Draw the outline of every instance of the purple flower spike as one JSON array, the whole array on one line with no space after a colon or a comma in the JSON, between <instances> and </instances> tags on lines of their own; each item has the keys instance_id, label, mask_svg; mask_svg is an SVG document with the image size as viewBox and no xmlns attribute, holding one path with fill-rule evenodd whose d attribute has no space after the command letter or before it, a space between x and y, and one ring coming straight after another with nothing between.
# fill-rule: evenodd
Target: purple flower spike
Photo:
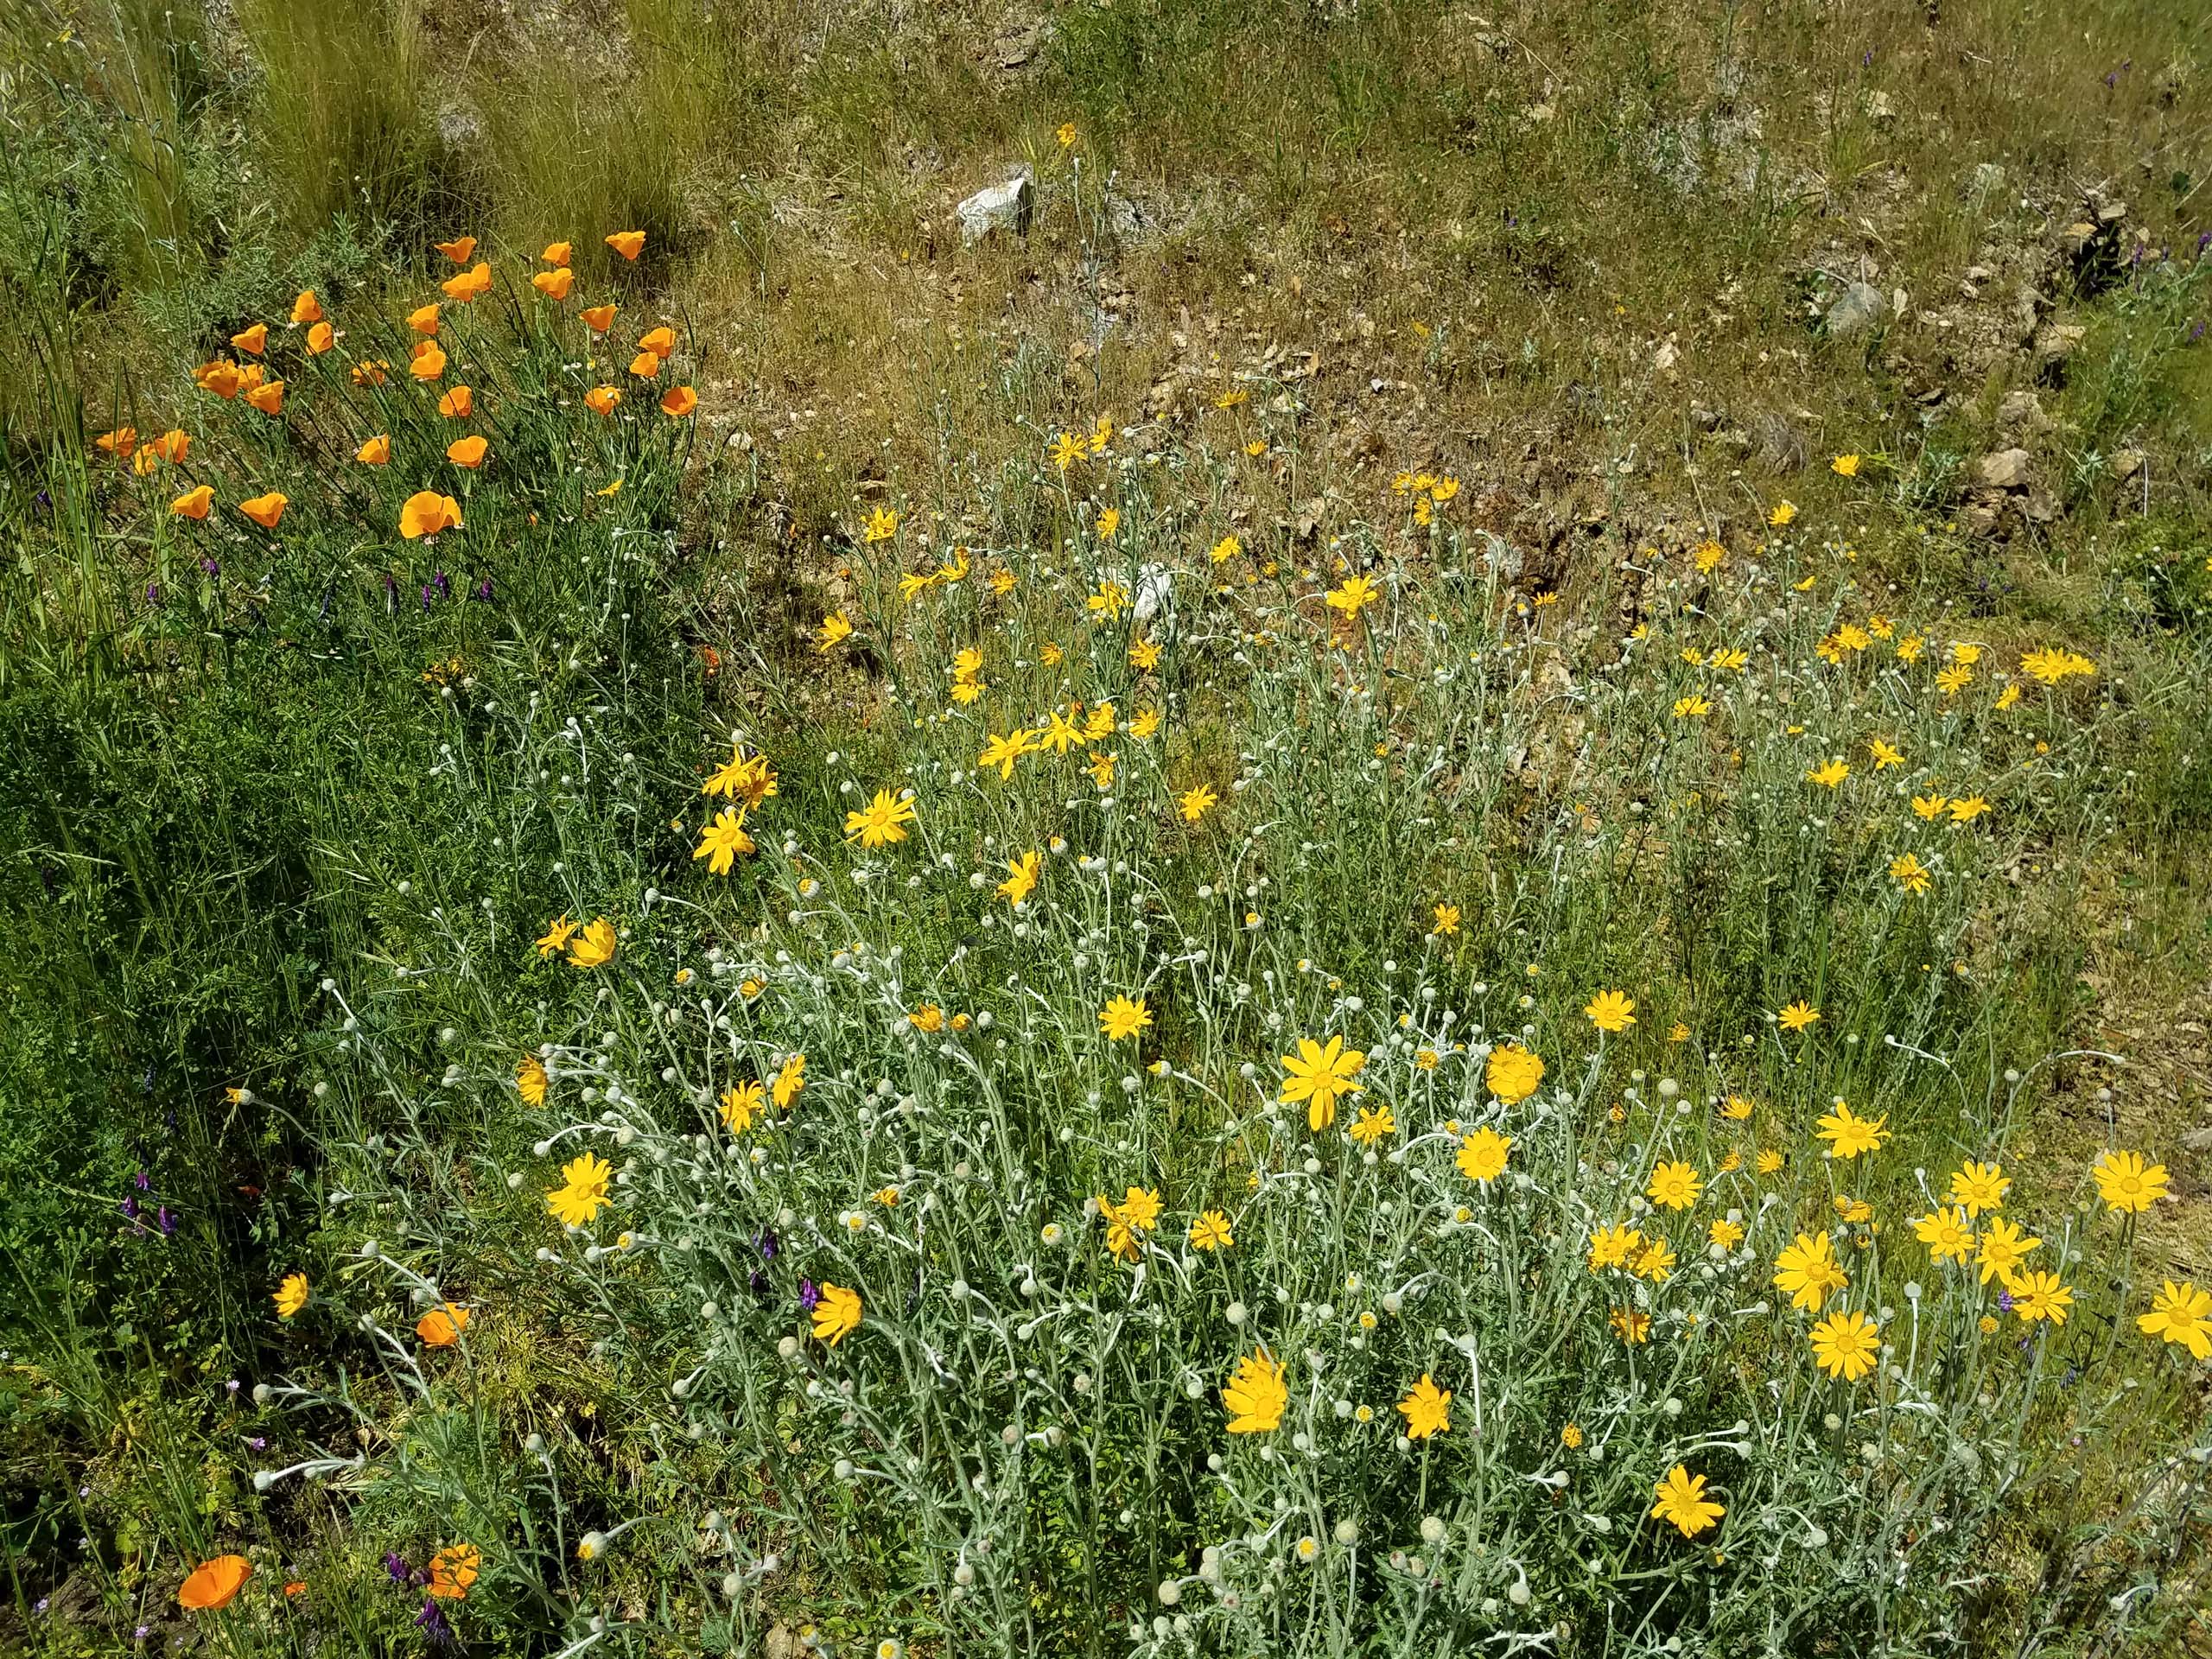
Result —
<instances>
[{"instance_id":1,"label":"purple flower spike","mask_svg":"<svg viewBox=\"0 0 2212 1659\"><path fill-rule=\"evenodd\" d=\"M422 1611L418 1614L415 1622L423 1630L433 1645L442 1646L451 1643L454 1638L454 1634L436 1598L426 1598Z\"/></svg>"},{"instance_id":2,"label":"purple flower spike","mask_svg":"<svg viewBox=\"0 0 2212 1659\"><path fill-rule=\"evenodd\" d=\"M814 1311L820 1300L820 1293L810 1280L802 1278L799 1300L803 1310L810 1314Z\"/></svg>"}]
</instances>

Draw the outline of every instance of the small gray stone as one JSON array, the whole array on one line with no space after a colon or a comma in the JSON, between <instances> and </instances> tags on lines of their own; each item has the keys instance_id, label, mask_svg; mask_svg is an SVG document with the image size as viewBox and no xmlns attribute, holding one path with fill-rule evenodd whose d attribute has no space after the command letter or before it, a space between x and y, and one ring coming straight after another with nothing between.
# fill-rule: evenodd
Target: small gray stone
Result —
<instances>
[{"instance_id":1,"label":"small gray stone","mask_svg":"<svg viewBox=\"0 0 2212 1659\"><path fill-rule=\"evenodd\" d=\"M2009 437L2031 437L2050 430L2055 423L2044 409L2037 394L2033 391L2018 390L2007 394L2001 402L1997 413L1997 426L1999 433Z\"/></svg>"},{"instance_id":2,"label":"small gray stone","mask_svg":"<svg viewBox=\"0 0 2212 1659\"><path fill-rule=\"evenodd\" d=\"M1001 228L1017 235L1026 234L1033 207L1035 190L1033 171L1026 163L1004 182L979 191L961 201L957 207L963 245L972 245Z\"/></svg>"},{"instance_id":3,"label":"small gray stone","mask_svg":"<svg viewBox=\"0 0 2212 1659\"><path fill-rule=\"evenodd\" d=\"M2047 321L2037 329L2034 340L2034 350L2038 359L2045 365L2055 365L2065 362L2086 339L2086 329L2081 326Z\"/></svg>"},{"instance_id":4,"label":"small gray stone","mask_svg":"<svg viewBox=\"0 0 2212 1659\"><path fill-rule=\"evenodd\" d=\"M2033 459L2025 448L2013 448L1985 454L1975 465L1976 480L1986 488L2007 490L2025 488L2030 483Z\"/></svg>"},{"instance_id":5,"label":"small gray stone","mask_svg":"<svg viewBox=\"0 0 2212 1659\"><path fill-rule=\"evenodd\" d=\"M1829 307L1824 318L1827 333L1832 339L1846 339L1879 326L1888 315L1889 302L1878 289L1864 282L1853 282Z\"/></svg>"}]
</instances>

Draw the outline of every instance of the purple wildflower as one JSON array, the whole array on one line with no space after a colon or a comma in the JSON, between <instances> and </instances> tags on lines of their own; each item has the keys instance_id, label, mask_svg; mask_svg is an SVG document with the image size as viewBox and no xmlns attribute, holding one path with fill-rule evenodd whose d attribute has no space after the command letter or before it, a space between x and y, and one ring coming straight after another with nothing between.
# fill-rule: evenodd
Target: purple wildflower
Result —
<instances>
[{"instance_id":1,"label":"purple wildflower","mask_svg":"<svg viewBox=\"0 0 2212 1659\"><path fill-rule=\"evenodd\" d=\"M433 1645L442 1646L451 1643L454 1639L454 1633L437 1599L428 1597L415 1622L424 1632Z\"/></svg>"},{"instance_id":2,"label":"purple wildflower","mask_svg":"<svg viewBox=\"0 0 2212 1659\"><path fill-rule=\"evenodd\" d=\"M177 1219L168 1206L163 1204L157 1211L156 1220L160 1231L165 1236L173 1235L176 1230Z\"/></svg>"},{"instance_id":3,"label":"purple wildflower","mask_svg":"<svg viewBox=\"0 0 2212 1659\"><path fill-rule=\"evenodd\" d=\"M799 1301L803 1310L810 1314L814 1311L820 1300L820 1294L810 1280L803 1278L801 1282Z\"/></svg>"},{"instance_id":4,"label":"purple wildflower","mask_svg":"<svg viewBox=\"0 0 2212 1659\"><path fill-rule=\"evenodd\" d=\"M476 588L474 596L477 601L488 603L494 600L493 582L492 577L486 576L480 581Z\"/></svg>"}]
</instances>

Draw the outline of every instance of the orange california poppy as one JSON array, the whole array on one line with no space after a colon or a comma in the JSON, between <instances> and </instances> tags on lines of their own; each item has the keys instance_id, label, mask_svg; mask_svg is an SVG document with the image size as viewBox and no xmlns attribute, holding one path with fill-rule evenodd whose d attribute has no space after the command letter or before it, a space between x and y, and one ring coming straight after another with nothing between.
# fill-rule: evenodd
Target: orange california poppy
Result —
<instances>
[{"instance_id":1,"label":"orange california poppy","mask_svg":"<svg viewBox=\"0 0 2212 1659\"><path fill-rule=\"evenodd\" d=\"M274 416L281 413L286 384L279 379L256 386L245 393L245 399L250 405L263 413Z\"/></svg>"},{"instance_id":2,"label":"orange california poppy","mask_svg":"<svg viewBox=\"0 0 2212 1659\"><path fill-rule=\"evenodd\" d=\"M308 1586L306 1581L302 1580L294 1580L286 1581L283 1586L283 1593L288 1599L295 1599L305 1593Z\"/></svg>"},{"instance_id":3,"label":"orange california poppy","mask_svg":"<svg viewBox=\"0 0 2212 1659\"><path fill-rule=\"evenodd\" d=\"M459 505L452 497L442 495L433 491L423 491L411 495L403 505L399 528L404 539L417 539L462 524Z\"/></svg>"},{"instance_id":4,"label":"orange california poppy","mask_svg":"<svg viewBox=\"0 0 2212 1659\"><path fill-rule=\"evenodd\" d=\"M435 339L439 331L440 308L438 302L429 302L418 308L409 315L407 321L409 327L416 333Z\"/></svg>"},{"instance_id":5,"label":"orange california poppy","mask_svg":"<svg viewBox=\"0 0 2212 1659\"><path fill-rule=\"evenodd\" d=\"M357 386L385 384L390 365L387 359L364 359L351 370L352 383Z\"/></svg>"},{"instance_id":6,"label":"orange california poppy","mask_svg":"<svg viewBox=\"0 0 2212 1659\"><path fill-rule=\"evenodd\" d=\"M230 342L236 350L252 355L259 355L265 350L268 333L267 325L257 322L244 331L231 337Z\"/></svg>"},{"instance_id":7,"label":"orange california poppy","mask_svg":"<svg viewBox=\"0 0 2212 1659\"><path fill-rule=\"evenodd\" d=\"M121 459L129 459L137 448L137 435L134 427L124 426L99 435L94 441L96 447Z\"/></svg>"},{"instance_id":8,"label":"orange california poppy","mask_svg":"<svg viewBox=\"0 0 2212 1659\"><path fill-rule=\"evenodd\" d=\"M279 492L271 492L238 503L238 510L264 530L276 530L288 503L288 498Z\"/></svg>"},{"instance_id":9,"label":"orange california poppy","mask_svg":"<svg viewBox=\"0 0 2212 1659\"><path fill-rule=\"evenodd\" d=\"M379 434L371 437L360 446L356 454L357 461L365 464L379 466L388 464L391 452L391 442L389 435Z\"/></svg>"},{"instance_id":10,"label":"orange california poppy","mask_svg":"<svg viewBox=\"0 0 2212 1659\"><path fill-rule=\"evenodd\" d=\"M310 355L320 355L332 349L334 345L336 336L332 325L327 321L318 321L309 327L305 339L306 349Z\"/></svg>"},{"instance_id":11,"label":"orange california poppy","mask_svg":"<svg viewBox=\"0 0 2212 1659\"><path fill-rule=\"evenodd\" d=\"M130 463L135 474L139 476L146 476L156 470L160 459L158 453L151 445L140 447Z\"/></svg>"},{"instance_id":12,"label":"orange california poppy","mask_svg":"<svg viewBox=\"0 0 2212 1659\"><path fill-rule=\"evenodd\" d=\"M241 391L250 391L262 385L268 378L266 365L257 362L241 365L238 366L238 386Z\"/></svg>"},{"instance_id":13,"label":"orange california poppy","mask_svg":"<svg viewBox=\"0 0 2212 1659\"><path fill-rule=\"evenodd\" d=\"M212 487L202 484L174 499L169 505L172 515L198 520L205 520L209 515L213 497Z\"/></svg>"},{"instance_id":14,"label":"orange california poppy","mask_svg":"<svg viewBox=\"0 0 2212 1659\"><path fill-rule=\"evenodd\" d=\"M192 440L188 435L178 429L172 429L148 443L147 448L162 458L174 464L181 464L187 457Z\"/></svg>"},{"instance_id":15,"label":"orange california poppy","mask_svg":"<svg viewBox=\"0 0 2212 1659\"><path fill-rule=\"evenodd\" d=\"M584 395L584 401L594 412L603 416L611 416L622 400L622 393L613 386L601 385L594 388Z\"/></svg>"},{"instance_id":16,"label":"orange california poppy","mask_svg":"<svg viewBox=\"0 0 2212 1659\"><path fill-rule=\"evenodd\" d=\"M633 230L611 233L605 238L606 244L627 260L634 262L639 256L645 244L646 236L645 232Z\"/></svg>"},{"instance_id":17,"label":"orange california poppy","mask_svg":"<svg viewBox=\"0 0 2212 1659\"><path fill-rule=\"evenodd\" d=\"M565 240L549 244L540 255L541 261L550 266L564 268L569 265L573 252L572 245Z\"/></svg>"},{"instance_id":18,"label":"orange california poppy","mask_svg":"<svg viewBox=\"0 0 2212 1659\"><path fill-rule=\"evenodd\" d=\"M482 1560L481 1552L473 1544L462 1543L439 1550L433 1557L429 1565L429 1595L442 1599L463 1599L479 1576Z\"/></svg>"},{"instance_id":19,"label":"orange california poppy","mask_svg":"<svg viewBox=\"0 0 2212 1659\"><path fill-rule=\"evenodd\" d=\"M466 303L489 291L493 283L488 264L480 261L475 266L448 279L441 285L442 290L455 302Z\"/></svg>"},{"instance_id":20,"label":"orange california poppy","mask_svg":"<svg viewBox=\"0 0 2212 1659\"><path fill-rule=\"evenodd\" d=\"M183 1581L177 1596L181 1606L188 1611L214 1611L228 1605L254 1572L251 1563L243 1555L227 1554L211 1559L194 1570Z\"/></svg>"},{"instance_id":21,"label":"orange california poppy","mask_svg":"<svg viewBox=\"0 0 2212 1659\"><path fill-rule=\"evenodd\" d=\"M195 382L200 388L227 399L234 398L239 390L242 377L237 365L224 359L214 359L200 365L194 372Z\"/></svg>"},{"instance_id":22,"label":"orange california poppy","mask_svg":"<svg viewBox=\"0 0 2212 1659\"><path fill-rule=\"evenodd\" d=\"M289 321L292 326L318 322L323 320L324 315L314 289L307 289L300 292L296 298L290 314Z\"/></svg>"},{"instance_id":23,"label":"orange california poppy","mask_svg":"<svg viewBox=\"0 0 2212 1659\"><path fill-rule=\"evenodd\" d=\"M651 331L638 341L639 350L665 359L673 353L677 338L671 327L662 325Z\"/></svg>"},{"instance_id":24,"label":"orange california poppy","mask_svg":"<svg viewBox=\"0 0 2212 1659\"><path fill-rule=\"evenodd\" d=\"M696 408L697 399L695 390L687 385L669 388L660 400L660 407L664 413L680 418L691 415Z\"/></svg>"},{"instance_id":25,"label":"orange california poppy","mask_svg":"<svg viewBox=\"0 0 2212 1659\"><path fill-rule=\"evenodd\" d=\"M440 378L448 364L446 355L435 340L424 340L417 346L410 364L410 375L420 381L434 381Z\"/></svg>"},{"instance_id":26,"label":"orange california poppy","mask_svg":"<svg viewBox=\"0 0 2212 1659\"><path fill-rule=\"evenodd\" d=\"M664 359L651 351L642 351L636 355L629 366L629 371L633 376L650 378L658 376L664 365Z\"/></svg>"},{"instance_id":27,"label":"orange california poppy","mask_svg":"<svg viewBox=\"0 0 2212 1659\"><path fill-rule=\"evenodd\" d=\"M465 235L449 241L435 245L436 250L456 265L466 265L474 254L478 242L473 236Z\"/></svg>"},{"instance_id":28,"label":"orange california poppy","mask_svg":"<svg viewBox=\"0 0 2212 1659\"><path fill-rule=\"evenodd\" d=\"M470 1309L446 1305L429 1311L418 1321L416 1328L418 1338L429 1347L448 1347L455 1345L461 1334L467 1328L471 1316Z\"/></svg>"},{"instance_id":29,"label":"orange california poppy","mask_svg":"<svg viewBox=\"0 0 2212 1659\"><path fill-rule=\"evenodd\" d=\"M469 435L455 441L448 447L446 453L450 461L463 468L474 469L480 466L486 457L488 448L487 440L478 435Z\"/></svg>"},{"instance_id":30,"label":"orange california poppy","mask_svg":"<svg viewBox=\"0 0 2212 1659\"><path fill-rule=\"evenodd\" d=\"M438 407L440 415L450 418L466 418L473 412L473 389L466 385L457 385L448 391L442 397Z\"/></svg>"},{"instance_id":31,"label":"orange california poppy","mask_svg":"<svg viewBox=\"0 0 2212 1659\"><path fill-rule=\"evenodd\" d=\"M618 310L617 306L612 302L582 309L577 315L594 332L603 334L610 327Z\"/></svg>"},{"instance_id":32,"label":"orange california poppy","mask_svg":"<svg viewBox=\"0 0 2212 1659\"><path fill-rule=\"evenodd\" d=\"M556 302L563 301L568 297L573 284L575 274L571 269L562 267L534 274L531 284L539 291Z\"/></svg>"}]
</instances>

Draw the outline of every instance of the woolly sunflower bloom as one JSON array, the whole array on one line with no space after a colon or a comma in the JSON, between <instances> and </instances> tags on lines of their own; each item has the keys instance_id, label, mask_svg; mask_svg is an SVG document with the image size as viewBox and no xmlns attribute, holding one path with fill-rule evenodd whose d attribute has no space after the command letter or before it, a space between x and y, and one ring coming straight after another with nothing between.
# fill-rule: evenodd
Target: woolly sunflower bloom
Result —
<instances>
[{"instance_id":1,"label":"woolly sunflower bloom","mask_svg":"<svg viewBox=\"0 0 2212 1659\"><path fill-rule=\"evenodd\" d=\"M1134 1036L1153 1024L1152 1014L1143 997L1131 998L1122 994L1112 997L1097 1015L1101 1028L1109 1040L1119 1041Z\"/></svg>"},{"instance_id":2,"label":"woolly sunflower bloom","mask_svg":"<svg viewBox=\"0 0 2212 1659\"><path fill-rule=\"evenodd\" d=\"M2132 1151L2108 1151L2099 1157L2092 1170L2101 1196L2111 1213L2124 1214L2140 1213L2167 1195L2169 1175L2164 1165L2148 1165L2141 1154Z\"/></svg>"},{"instance_id":3,"label":"woolly sunflower bloom","mask_svg":"<svg viewBox=\"0 0 2212 1659\"><path fill-rule=\"evenodd\" d=\"M1790 1294L1793 1308L1818 1313L1830 1293L1846 1287L1849 1280L1833 1255L1833 1240L1827 1233L1801 1234L1777 1255L1772 1284Z\"/></svg>"},{"instance_id":4,"label":"woolly sunflower bloom","mask_svg":"<svg viewBox=\"0 0 2212 1659\"><path fill-rule=\"evenodd\" d=\"M2197 1360L2212 1359L2212 1293L2196 1287L2190 1281L2168 1281L2154 1300L2151 1311L2137 1317L2138 1329L2166 1343L2185 1346Z\"/></svg>"},{"instance_id":5,"label":"woolly sunflower bloom","mask_svg":"<svg viewBox=\"0 0 2212 1659\"><path fill-rule=\"evenodd\" d=\"M1485 1185L1499 1178L1506 1169L1513 1141L1485 1124L1463 1138L1455 1155L1455 1165L1465 1176Z\"/></svg>"},{"instance_id":6,"label":"woolly sunflower bloom","mask_svg":"<svg viewBox=\"0 0 2212 1659\"><path fill-rule=\"evenodd\" d=\"M1338 1098L1359 1092L1359 1087L1353 1080L1365 1065L1365 1053L1344 1047L1341 1036L1332 1036L1325 1046L1310 1039L1300 1039L1295 1054L1279 1057L1286 1073L1278 1097L1284 1103L1306 1103L1310 1130L1318 1134L1334 1122Z\"/></svg>"},{"instance_id":7,"label":"woolly sunflower bloom","mask_svg":"<svg viewBox=\"0 0 2212 1659\"><path fill-rule=\"evenodd\" d=\"M1288 1398L1282 1365L1263 1349L1242 1357L1236 1370L1220 1397L1230 1415L1226 1431L1234 1435L1272 1432L1279 1428Z\"/></svg>"},{"instance_id":8,"label":"woolly sunflower bloom","mask_svg":"<svg viewBox=\"0 0 2212 1659\"><path fill-rule=\"evenodd\" d=\"M1189 1243L1197 1249L1208 1252L1231 1248L1235 1243L1229 1220L1222 1211L1211 1209L1204 1211L1193 1220L1188 1232Z\"/></svg>"},{"instance_id":9,"label":"woolly sunflower bloom","mask_svg":"<svg viewBox=\"0 0 2212 1659\"><path fill-rule=\"evenodd\" d=\"M613 1173L612 1165L588 1151L563 1166L563 1185L547 1195L547 1211L565 1226L582 1226L590 1224L601 1209L612 1202L607 1192Z\"/></svg>"},{"instance_id":10,"label":"woolly sunflower bloom","mask_svg":"<svg viewBox=\"0 0 2212 1659\"><path fill-rule=\"evenodd\" d=\"M1706 1498L1707 1477L1689 1475L1685 1465L1677 1463L1654 1488L1656 1502L1649 1515L1675 1525L1685 1538L1694 1538L1716 1525L1726 1512L1725 1506Z\"/></svg>"},{"instance_id":11,"label":"woolly sunflower bloom","mask_svg":"<svg viewBox=\"0 0 2212 1659\"><path fill-rule=\"evenodd\" d=\"M1419 1440L1451 1429L1448 1410L1452 1395L1450 1390L1439 1388L1426 1371L1396 1407L1406 1419L1405 1434L1409 1440Z\"/></svg>"},{"instance_id":12,"label":"woolly sunflower bloom","mask_svg":"<svg viewBox=\"0 0 2212 1659\"><path fill-rule=\"evenodd\" d=\"M733 1084L721 1094L717 1110L721 1121L732 1134L744 1134L766 1110L766 1089L760 1081L745 1079Z\"/></svg>"},{"instance_id":13,"label":"woolly sunflower bloom","mask_svg":"<svg viewBox=\"0 0 2212 1659\"><path fill-rule=\"evenodd\" d=\"M1980 1270L1979 1281L1985 1285L1995 1277L2009 1287L2017 1270L2030 1253L2041 1245L2042 1239L2026 1236L2024 1230L2000 1217L1993 1220L1982 1236L1975 1260Z\"/></svg>"},{"instance_id":14,"label":"woolly sunflower bloom","mask_svg":"<svg viewBox=\"0 0 2212 1659\"><path fill-rule=\"evenodd\" d=\"M812 1335L834 1348L861 1325L863 1314L862 1299L856 1291L824 1281L819 1288L819 1298L812 1312Z\"/></svg>"},{"instance_id":15,"label":"woolly sunflower bloom","mask_svg":"<svg viewBox=\"0 0 2212 1659\"><path fill-rule=\"evenodd\" d=\"M1835 1112L1819 1118L1817 1137L1829 1143L1829 1156L1846 1162L1878 1148L1890 1136L1885 1115L1869 1120L1855 1116L1847 1103L1839 1098L1834 1102Z\"/></svg>"},{"instance_id":16,"label":"woolly sunflower bloom","mask_svg":"<svg viewBox=\"0 0 2212 1659\"><path fill-rule=\"evenodd\" d=\"M1540 1085L1545 1072L1544 1063L1536 1054L1514 1043L1493 1049L1485 1067L1485 1086L1496 1098L1510 1106L1529 1097Z\"/></svg>"},{"instance_id":17,"label":"woolly sunflower bloom","mask_svg":"<svg viewBox=\"0 0 2212 1659\"><path fill-rule=\"evenodd\" d=\"M866 808L847 813L844 829L847 842L857 840L863 848L872 849L899 842L907 838L906 826L917 821L915 808L912 797L893 798L887 790L879 790Z\"/></svg>"},{"instance_id":18,"label":"woolly sunflower bloom","mask_svg":"<svg viewBox=\"0 0 2212 1659\"><path fill-rule=\"evenodd\" d=\"M1663 1160L1656 1165L1645 1187L1646 1197L1661 1208L1679 1211L1694 1205L1702 1191L1702 1179L1692 1165L1678 1160Z\"/></svg>"},{"instance_id":19,"label":"woolly sunflower bloom","mask_svg":"<svg viewBox=\"0 0 2212 1659\"><path fill-rule=\"evenodd\" d=\"M1860 1312L1850 1311L1833 1313L1813 1326L1808 1337L1816 1363L1828 1376L1856 1382L1872 1369L1879 1341L1877 1322Z\"/></svg>"},{"instance_id":20,"label":"woolly sunflower bloom","mask_svg":"<svg viewBox=\"0 0 2212 1659\"><path fill-rule=\"evenodd\" d=\"M1979 1242L1975 1234L1967 1225L1965 1212L1955 1207L1943 1207L1912 1220L1916 1237L1929 1249L1931 1259L1939 1263L1945 1261L1967 1262L1974 1254Z\"/></svg>"},{"instance_id":21,"label":"woolly sunflower bloom","mask_svg":"<svg viewBox=\"0 0 2212 1659\"><path fill-rule=\"evenodd\" d=\"M574 968L586 969L604 966L615 957L618 944L617 934L611 922L601 917L583 928L569 944L567 959Z\"/></svg>"},{"instance_id":22,"label":"woolly sunflower bloom","mask_svg":"<svg viewBox=\"0 0 2212 1659\"><path fill-rule=\"evenodd\" d=\"M1634 1012L1637 1003L1624 993L1612 988L1599 991L1582 1012L1600 1032L1618 1033L1637 1023Z\"/></svg>"}]
</instances>

